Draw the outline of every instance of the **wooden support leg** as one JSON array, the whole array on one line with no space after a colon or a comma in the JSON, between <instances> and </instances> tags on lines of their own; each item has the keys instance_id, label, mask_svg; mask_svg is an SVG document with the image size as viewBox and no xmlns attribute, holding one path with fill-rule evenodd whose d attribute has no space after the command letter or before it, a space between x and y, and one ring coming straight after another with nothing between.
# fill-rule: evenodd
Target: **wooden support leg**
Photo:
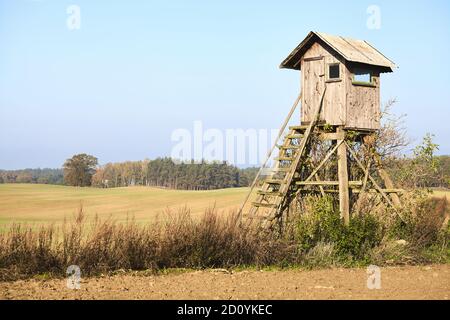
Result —
<instances>
[{"instance_id":1,"label":"wooden support leg","mask_svg":"<svg viewBox=\"0 0 450 320\"><path fill-rule=\"evenodd\" d=\"M385 169L381 167L378 167L378 172L380 176L384 182L387 189L394 189L394 185L389 175ZM399 197L397 193L391 193L390 196L394 206L399 207L401 204Z\"/></svg>"},{"instance_id":2,"label":"wooden support leg","mask_svg":"<svg viewBox=\"0 0 450 320\"><path fill-rule=\"evenodd\" d=\"M391 179L387 171L383 167L380 155L376 153L374 147L375 137L372 135L368 135L363 138L364 144L368 151L373 154L377 170L380 177L383 181L387 189L394 189L394 184ZM401 204L399 197L396 193L391 193L390 195L393 205L399 207Z\"/></svg>"},{"instance_id":3,"label":"wooden support leg","mask_svg":"<svg viewBox=\"0 0 450 320\"><path fill-rule=\"evenodd\" d=\"M369 160L367 164L367 167L364 173L363 183L359 196L355 205L354 215L358 217L361 209L361 203L365 192L367 187L367 183L368 181L371 163L371 158L369 158Z\"/></svg>"},{"instance_id":4,"label":"wooden support leg","mask_svg":"<svg viewBox=\"0 0 450 320\"><path fill-rule=\"evenodd\" d=\"M338 167L339 189L339 201L341 218L344 220L344 224L348 226L350 218L349 213L350 209L349 200L349 185L348 180L347 157L347 151L346 147L344 143L340 143L337 150L338 160ZM337 128L337 132L343 132L343 128Z\"/></svg>"},{"instance_id":5,"label":"wooden support leg","mask_svg":"<svg viewBox=\"0 0 450 320\"><path fill-rule=\"evenodd\" d=\"M389 189L394 189L394 184L391 179L387 171L383 168L382 163L380 156L376 154L375 159L377 164L377 168L379 175L384 182L386 188ZM399 197L396 193L391 193L390 196L394 206L399 207L401 204Z\"/></svg>"}]
</instances>

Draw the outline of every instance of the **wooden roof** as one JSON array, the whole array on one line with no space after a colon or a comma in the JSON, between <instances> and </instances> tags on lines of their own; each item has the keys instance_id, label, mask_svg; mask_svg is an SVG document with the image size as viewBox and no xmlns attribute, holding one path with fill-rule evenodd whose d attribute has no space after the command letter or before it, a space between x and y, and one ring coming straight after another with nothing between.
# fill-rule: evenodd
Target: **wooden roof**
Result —
<instances>
[{"instance_id":1,"label":"wooden roof","mask_svg":"<svg viewBox=\"0 0 450 320\"><path fill-rule=\"evenodd\" d=\"M389 59L367 42L363 40L358 40L325 34L326 33L315 32L311 31L308 35L289 55L281 64L279 68L285 68L299 70L301 69L300 59L314 42L319 42L329 48L330 48L347 61L355 63L360 63L380 67L380 72L392 72L395 67L394 62Z\"/></svg>"}]
</instances>

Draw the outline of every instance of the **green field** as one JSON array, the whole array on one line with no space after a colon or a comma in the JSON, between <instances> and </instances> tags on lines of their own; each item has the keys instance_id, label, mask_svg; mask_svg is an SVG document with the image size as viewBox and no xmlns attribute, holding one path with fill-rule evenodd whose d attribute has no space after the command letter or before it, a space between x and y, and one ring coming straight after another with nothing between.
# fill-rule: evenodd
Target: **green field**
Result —
<instances>
[{"instance_id":1,"label":"green field","mask_svg":"<svg viewBox=\"0 0 450 320\"><path fill-rule=\"evenodd\" d=\"M168 209L175 211L181 207L187 206L193 215L201 214L206 208L214 206L221 212L226 212L238 209L249 188L235 188L207 191L193 191L171 190L148 187L134 187L103 189L95 188L82 188L65 186L30 184L0 184L0 226L13 222L42 223L61 222L65 218L71 219L81 204L88 217L97 215L101 218L112 218L118 221L124 221L129 217L133 217L139 222L153 222L158 215Z\"/></svg>"}]
</instances>

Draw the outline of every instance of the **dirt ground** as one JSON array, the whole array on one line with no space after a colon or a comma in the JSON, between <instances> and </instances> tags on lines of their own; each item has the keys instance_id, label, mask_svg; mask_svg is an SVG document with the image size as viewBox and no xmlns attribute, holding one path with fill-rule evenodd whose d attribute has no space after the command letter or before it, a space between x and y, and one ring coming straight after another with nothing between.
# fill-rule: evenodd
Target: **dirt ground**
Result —
<instances>
[{"instance_id":1,"label":"dirt ground","mask_svg":"<svg viewBox=\"0 0 450 320\"><path fill-rule=\"evenodd\" d=\"M381 289L367 289L368 274L366 268L316 270L312 271L300 270L272 271L247 271L231 272L224 270L199 271L161 275L142 275L126 273L119 275L82 279L78 290L67 289L67 279L31 280L0 283L0 299L450 299L450 265L413 266L381 268Z\"/></svg>"}]
</instances>

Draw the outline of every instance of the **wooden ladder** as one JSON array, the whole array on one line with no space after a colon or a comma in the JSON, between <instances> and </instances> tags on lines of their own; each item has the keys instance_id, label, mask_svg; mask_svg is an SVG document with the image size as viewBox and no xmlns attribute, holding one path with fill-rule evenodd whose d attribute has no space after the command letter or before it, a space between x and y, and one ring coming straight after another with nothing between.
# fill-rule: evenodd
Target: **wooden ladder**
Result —
<instances>
[{"instance_id":1,"label":"wooden ladder","mask_svg":"<svg viewBox=\"0 0 450 320\"><path fill-rule=\"evenodd\" d=\"M281 145L274 144L279 150L278 155L275 159L275 164L271 172L264 181L261 187L257 192L257 197L246 216L249 219L257 219L265 221L270 226L274 220L279 219L285 210L289 205L292 197L295 193L297 188L296 183L296 173L300 171L304 161L305 152L319 117L321 111L326 90L325 88L319 105L309 125L301 126L291 126ZM256 181L261 173L260 169L249 193L251 193ZM241 208L241 212L249 197L248 195ZM262 213L259 211L260 207L264 209Z\"/></svg>"}]
</instances>

